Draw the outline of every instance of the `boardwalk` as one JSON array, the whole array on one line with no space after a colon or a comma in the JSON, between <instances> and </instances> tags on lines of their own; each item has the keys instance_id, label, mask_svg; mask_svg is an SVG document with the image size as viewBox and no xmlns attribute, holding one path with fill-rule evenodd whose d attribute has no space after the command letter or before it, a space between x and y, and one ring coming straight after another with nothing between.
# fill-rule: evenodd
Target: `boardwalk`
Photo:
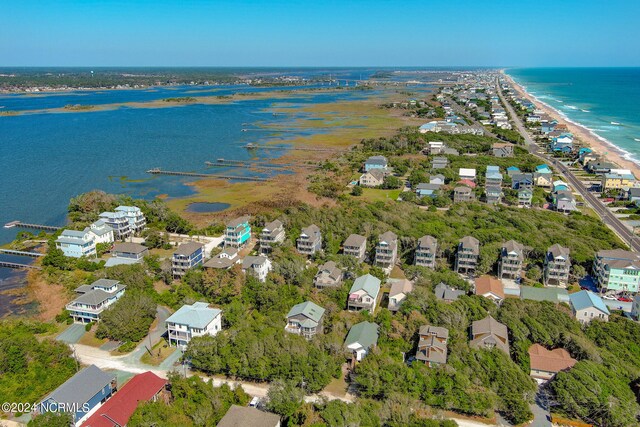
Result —
<instances>
[{"instance_id":1,"label":"boardwalk","mask_svg":"<svg viewBox=\"0 0 640 427\"><path fill-rule=\"evenodd\" d=\"M216 179L230 180L253 181L264 182L268 181L268 178L247 176L236 176L228 175L212 174L189 172L171 171L167 171L156 168L147 171L147 173L157 175L168 175L179 176L198 177Z\"/></svg>"},{"instance_id":2,"label":"boardwalk","mask_svg":"<svg viewBox=\"0 0 640 427\"><path fill-rule=\"evenodd\" d=\"M39 252L32 252L22 251L7 249L0 249L0 254L14 255L21 256L36 257L40 257L44 256L44 254Z\"/></svg>"},{"instance_id":3,"label":"boardwalk","mask_svg":"<svg viewBox=\"0 0 640 427\"><path fill-rule=\"evenodd\" d=\"M24 269L34 269L39 270L42 268L36 265L17 263L14 262L0 261L0 268L5 267L3 268Z\"/></svg>"}]
</instances>

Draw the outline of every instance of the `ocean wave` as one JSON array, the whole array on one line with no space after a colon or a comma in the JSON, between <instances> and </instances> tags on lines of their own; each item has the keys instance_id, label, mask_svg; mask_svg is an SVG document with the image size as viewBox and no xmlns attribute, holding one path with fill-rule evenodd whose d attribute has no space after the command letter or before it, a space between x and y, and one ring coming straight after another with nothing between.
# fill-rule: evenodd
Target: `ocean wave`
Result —
<instances>
[{"instance_id":1,"label":"ocean wave","mask_svg":"<svg viewBox=\"0 0 640 427\"><path fill-rule=\"evenodd\" d=\"M619 126L622 124L618 122L611 121L610 124L613 125Z\"/></svg>"},{"instance_id":2,"label":"ocean wave","mask_svg":"<svg viewBox=\"0 0 640 427\"><path fill-rule=\"evenodd\" d=\"M590 111L591 110L581 109L582 112L589 113Z\"/></svg>"},{"instance_id":3,"label":"ocean wave","mask_svg":"<svg viewBox=\"0 0 640 427\"><path fill-rule=\"evenodd\" d=\"M569 109L575 110L578 110L578 107L571 105L567 105L565 106Z\"/></svg>"},{"instance_id":4,"label":"ocean wave","mask_svg":"<svg viewBox=\"0 0 640 427\"><path fill-rule=\"evenodd\" d=\"M640 142L640 139L638 138L634 138L634 141L639 142Z\"/></svg>"}]
</instances>

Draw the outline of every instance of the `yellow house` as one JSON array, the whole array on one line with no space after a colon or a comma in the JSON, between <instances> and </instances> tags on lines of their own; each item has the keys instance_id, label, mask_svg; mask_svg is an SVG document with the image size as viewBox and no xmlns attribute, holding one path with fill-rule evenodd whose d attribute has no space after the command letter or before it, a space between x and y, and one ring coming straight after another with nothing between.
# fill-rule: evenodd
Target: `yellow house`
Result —
<instances>
[{"instance_id":1,"label":"yellow house","mask_svg":"<svg viewBox=\"0 0 640 427\"><path fill-rule=\"evenodd\" d=\"M603 175L602 182L602 187L603 191L606 190L617 189L621 189L625 187L633 187L636 181L635 177L629 170L624 173L608 173Z\"/></svg>"}]
</instances>

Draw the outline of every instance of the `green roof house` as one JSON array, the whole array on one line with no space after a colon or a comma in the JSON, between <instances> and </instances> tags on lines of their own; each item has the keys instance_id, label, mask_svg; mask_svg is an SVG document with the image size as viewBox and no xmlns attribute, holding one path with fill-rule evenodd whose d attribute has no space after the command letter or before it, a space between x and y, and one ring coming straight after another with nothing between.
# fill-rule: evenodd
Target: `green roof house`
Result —
<instances>
[{"instance_id":1,"label":"green roof house","mask_svg":"<svg viewBox=\"0 0 640 427\"><path fill-rule=\"evenodd\" d=\"M367 322L365 321L354 325L350 330L345 341L345 347L352 352L353 355L352 362L361 361L371 348L377 344L378 336L378 324Z\"/></svg>"},{"instance_id":2,"label":"green roof house","mask_svg":"<svg viewBox=\"0 0 640 427\"><path fill-rule=\"evenodd\" d=\"M348 310L353 311L369 310L369 312L373 313L376 307L378 297L380 290L381 280L369 274L367 274L357 278L351 288L348 298Z\"/></svg>"},{"instance_id":3,"label":"green roof house","mask_svg":"<svg viewBox=\"0 0 640 427\"><path fill-rule=\"evenodd\" d=\"M303 336L307 339L311 339L315 335L322 332L322 321L325 309L310 301L294 305L287 315L287 324L285 327L285 331Z\"/></svg>"}]
</instances>

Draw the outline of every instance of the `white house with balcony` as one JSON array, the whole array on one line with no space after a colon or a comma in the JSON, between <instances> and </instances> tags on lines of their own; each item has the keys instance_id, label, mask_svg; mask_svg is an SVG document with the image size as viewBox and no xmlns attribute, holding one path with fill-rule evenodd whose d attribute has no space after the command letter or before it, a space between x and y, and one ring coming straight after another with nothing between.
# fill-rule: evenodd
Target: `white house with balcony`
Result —
<instances>
[{"instance_id":1,"label":"white house with balcony","mask_svg":"<svg viewBox=\"0 0 640 427\"><path fill-rule=\"evenodd\" d=\"M96 243L93 234L85 229L84 231L70 230L63 230L59 237L55 240L56 248L62 250L65 256L74 258L87 257L93 258L97 256L96 247Z\"/></svg>"},{"instance_id":2,"label":"white house with balcony","mask_svg":"<svg viewBox=\"0 0 640 427\"><path fill-rule=\"evenodd\" d=\"M115 280L99 279L91 284L79 286L76 290L78 297L66 305L66 309L76 323L88 323L98 321L102 312L118 300L124 294L126 286Z\"/></svg>"},{"instance_id":3,"label":"white house with balcony","mask_svg":"<svg viewBox=\"0 0 640 427\"><path fill-rule=\"evenodd\" d=\"M119 206L113 210L117 213L123 213L127 219L131 230L135 234L143 230L146 225L146 220L140 208L133 206Z\"/></svg>"},{"instance_id":4,"label":"white house with balcony","mask_svg":"<svg viewBox=\"0 0 640 427\"><path fill-rule=\"evenodd\" d=\"M93 236L96 244L101 244L105 243L108 244L114 242L114 233L113 229L102 220L97 220L88 227L83 231L89 231Z\"/></svg>"},{"instance_id":5,"label":"white house with balcony","mask_svg":"<svg viewBox=\"0 0 640 427\"><path fill-rule=\"evenodd\" d=\"M114 238L119 240L123 240L131 236L133 232L129 224L129 220L124 212L102 212L99 216L100 220L101 220L112 229L114 234Z\"/></svg>"},{"instance_id":6,"label":"white house with balcony","mask_svg":"<svg viewBox=\"0 0 640 427\"><path fill-rule=\"evenodd\" d=\"M221 329L222 311L218 309L209 307L208 303L204 302L197 302L191 305L184 305L169 317L165 320L168 336L170 346L178 346L184 349L188 344L192 338L206 335L215 336Z\"/></svg>"}]
</instances>

